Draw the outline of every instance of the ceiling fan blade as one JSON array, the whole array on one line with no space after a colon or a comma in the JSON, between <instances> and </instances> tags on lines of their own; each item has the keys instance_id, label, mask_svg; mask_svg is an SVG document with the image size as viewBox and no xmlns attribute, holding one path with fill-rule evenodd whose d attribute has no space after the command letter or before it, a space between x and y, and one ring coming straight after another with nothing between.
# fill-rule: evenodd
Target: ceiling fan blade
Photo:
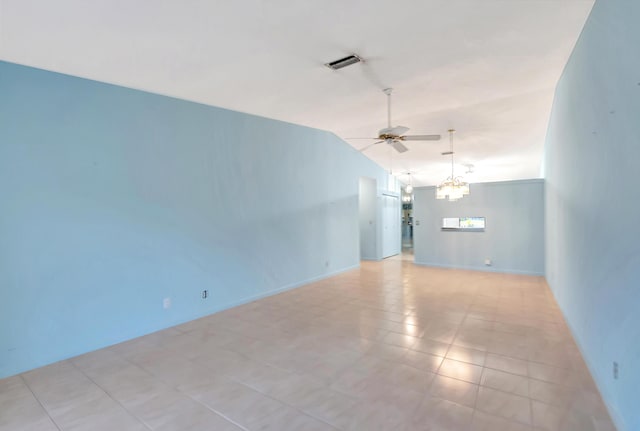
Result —
<instances>
[{"instance_id":1,"label":"ceiling fan blade","mask_svg":"<svg viewBox=\"0 0 640 431\"><path fill-rule=\"evenodd\" d=\"M364 137L357 137L355 138L342 138L345 140L379 140L379 137L368 138Z\"/></svg>"},{"instance_id":2,"label":"ceiling fan blade","mask_svg":"<svg viewBox=\"0 0 640 431\"><path fill-rule=\"evenodd\" d=\"M382 140L367 145L359 150L361 152L363 152L375 145L385 142L386 141Z\"/></svg>"},{"instance_id":3,"label":"ceiling fan blade","mask_svg":"<svg viewBox=\"0 0 640 431\"><path fill-rule=\"evenodd\" d=\"M401 136L400 139L404 141L436 141L441 139L441 135L408 135L406 136Z\"/></svg>"},{"instance_id":4,"label":"ceiling fan blade","mask_svg":"<svg viewBox=\"0 0 640 431\"><path fill-rule=\"evenodd\" d=\"M408 151L408 148L401 143L400 141L394 140L391 145L392 145L393 148L400 153L404 153L404 152Z\"/></svg>"}]
</instances>

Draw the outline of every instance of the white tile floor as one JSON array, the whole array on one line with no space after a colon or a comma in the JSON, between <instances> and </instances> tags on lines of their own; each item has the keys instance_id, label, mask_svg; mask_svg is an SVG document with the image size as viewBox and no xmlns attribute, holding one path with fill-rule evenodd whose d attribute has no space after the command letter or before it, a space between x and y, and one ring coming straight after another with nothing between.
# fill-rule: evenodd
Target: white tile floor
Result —
<instances>
[{"instance_id":1,"label":"white tile floor","mask_svg":"<svg viewBox=\"0 0 640 431\"><path fill-rule=\"evenodd\" d=\"M150 335L0 381L0 430L294 430L490 430L607 431L615 429L551 294L543 278L420 267L400 258L379 262L363 262L360 269Z\"/></svg>"}]
</instances>

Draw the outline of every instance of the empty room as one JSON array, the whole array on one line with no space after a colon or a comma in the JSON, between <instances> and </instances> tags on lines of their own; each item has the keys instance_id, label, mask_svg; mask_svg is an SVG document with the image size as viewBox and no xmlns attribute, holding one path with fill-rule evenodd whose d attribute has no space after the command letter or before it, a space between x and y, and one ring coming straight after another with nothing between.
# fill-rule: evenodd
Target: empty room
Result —
<instances>
[{"instance_id":1,"label":"empty room","mask_svg":"<svg viewBox=\"0 0 640 431\"><path fill-rule=\"evenodd\" d=\"M438 431L640 431L640 187L635 175L640 156L640 3L627 0L441 0L288 2L282 1L82 1L0 0L0 430L48 431L111 430Z\"/></svg>"}]
</instances>

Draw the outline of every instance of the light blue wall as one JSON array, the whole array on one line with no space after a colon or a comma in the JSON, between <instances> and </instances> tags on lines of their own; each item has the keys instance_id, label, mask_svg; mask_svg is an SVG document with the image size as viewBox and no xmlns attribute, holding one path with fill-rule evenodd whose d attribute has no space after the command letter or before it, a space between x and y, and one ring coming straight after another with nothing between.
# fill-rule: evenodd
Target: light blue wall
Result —
<instances>
[{"instance_id":1,"label":"light blue wall","mask_svg":"<svg viewBox=\"0 0 640 431\"><path fill-rule=\"evenodd\" d=\"M578 342L601 392L621 430L640 430L640 269L640 181L638 177L640 158L640 2L628 0L598 0L558 85L546 143L546 257L547 279ZM612 361L619 362L620 380L613 380Z\"/></svg>"},{"instance_id":2,"label":"light blue wall","mask_svg":"<svg viewBox=\"0 0 640 431\"><path fill-rule=\"evenodd\" d=\"M375 178L380 189L395 188L384 171L331 133L110 85L0 62L0 377L5 376L199 317L239 303L359 265L358 185L360 176ZM168 311L161 308L164 297L171 297L173 305ZM201 300L201 290L209 289L210 299Z\"/></svg>"},{"instance_id":3,"label":"light blue wall","mask_svg":"<svg viewBox=\"0 0 640 431\"><path fill-rule=\"evenodd\" d=\"M515 181L472 184L470 195L453 202L435 199L435 187L416 188L414 207L414 254L416 263L435 266L540 275L544 275L544 180ZM467 217L486 217L486 228L484 232L441 231L442 219L446 217ZM485 258L492 259L492 266L484 266Z\"/></svg>"}]
</instances>

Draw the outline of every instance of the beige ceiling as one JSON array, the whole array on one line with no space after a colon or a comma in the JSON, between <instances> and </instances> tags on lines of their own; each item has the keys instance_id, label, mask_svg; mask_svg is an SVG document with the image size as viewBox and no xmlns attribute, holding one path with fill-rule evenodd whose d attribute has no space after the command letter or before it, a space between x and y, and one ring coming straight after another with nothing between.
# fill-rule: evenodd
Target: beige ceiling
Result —
<instances>
[{"instance_id":1,"label":"beige ceiling","mask_svg":"<svg viewBox=\"0 0 640 431\"><path fill-rule=\"evenodd\" d=\"M364 153L393 173L412 171L415 185L432 185L449 175L450 164L440 153L448 149L447 129L455 128L456 171L463 174L465 162L475 165L474 172L466 177L473 182L540 177L543 144L555 86L595 0L327 0L323 1L241 0L0 0L0 59L333 131L342 138L376 136L379 129L386 126L386 101L381 89L393 86L393 124L411 127L410 134L443 134L440 142L408 142L409 152L399 155L382 143ZM330 71L323 64L355 52L367 61L338 71ZM367 140L348 141L357 148L365 147Z\"/></svg>"}]
</instances>

